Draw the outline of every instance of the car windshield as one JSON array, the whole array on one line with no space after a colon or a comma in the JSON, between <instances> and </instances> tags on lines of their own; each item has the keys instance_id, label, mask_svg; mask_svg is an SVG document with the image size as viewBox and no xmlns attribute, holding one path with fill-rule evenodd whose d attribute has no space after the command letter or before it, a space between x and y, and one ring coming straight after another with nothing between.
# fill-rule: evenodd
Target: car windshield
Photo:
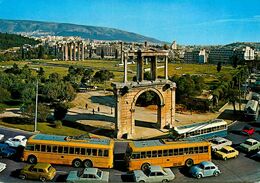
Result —
<instances>
[{"instance_id":1,"label":"car windshield","mask_svg":"<svg viewBox=\"0 0 260 183\"><path fill-rule=\"evenodd\" d=\"M222 147L221 152L228 153L228 150L224 148L223 149Z\"/></svg>"},{"instance_id":2,"label":"car windshield","mask_svg":"<svg viewBox=\"0 0 260 183\"><path fill-rule=\"evenodd\" d=\"M149 170L151 169L146 169L145 171L144 169L144 174L147 176L149 176L151 171Z\"/></svg>"},{"instance_id":3,"label":"car windshield","mask_svg":"<svg viewBox=\"0 0 260 183\"><path fill-rule=\"evenodd\" d=\"M202 163L201 165L200 163L199 168L204 169L204 165Z\"/></svg>"},{"instance_id":4,"label":"car windshield","mask_svg":"<svg viewBox=\"0 0 260 183\"><path fill-rule=\"evenodd\" d=\"M77 173L77 176L80 177L83 175L84 169L83 170L79 170Z\"/></svg>"},{"instance_id":5,"label":"car windshield","mask_svg":"<svg viewBox=\"0 0 260 183\"><path fill-rule=\"evenodd\" d=\"M245 141L245 144L250 145L251 145L253 144L249 141Z\"/></svg>"},{"instance_id":6,"label":"car windshield","mask_svg":"<svg viewBox=\"0 0 260 183\"><path fill-rule=\"evenodd\" d=\"M101 178L102 172L103 171L99 170L97 172L97 176Z\"/></svg>"}]
</instances>

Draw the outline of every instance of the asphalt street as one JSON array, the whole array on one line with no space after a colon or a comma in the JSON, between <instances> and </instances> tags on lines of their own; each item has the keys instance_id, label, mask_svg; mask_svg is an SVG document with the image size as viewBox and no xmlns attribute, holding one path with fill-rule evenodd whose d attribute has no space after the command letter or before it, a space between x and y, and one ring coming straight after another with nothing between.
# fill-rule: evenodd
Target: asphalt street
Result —
<instances>
[{"instance_id":1,"label":"asphalt street","mask_svg":"<svg viewBox=\"0 0 260 183\"><path fill-rule=\"evenodd\" d=\"M260 162L255 160L249 156L245 154L240 152L238 158L225 161L212 158L214 163L219 166L221 173L218 177L211 177L199 179L199 180L189 176L184 168L179 168L177 167L171 168L176 176L175 182L241 182L256 182L260 181ZM102 169L110 172L110 182L131 182L132 178L126 174L127 170L122 159L126 148L127 142L116 142L115 147L115 158L114 169ZM256 132L250 137L255 139L260 140L260 123L258 122L251 123L245 122L237 122L229 127L228 139L232 140L235 147L242 142L243 142L249 137L240 133L242 129L246 124L248 124L256 128ZM4 171L0 173L0 182L36 182L38 181L25 180L21 180L16 177L15 169L20 169L27 163L12 160L8 159L1 159L0 162L6 163L7 167ZM57 171L57 175L53 181L56 182L64 182L69 171L74 170L80 170L69 166L53 165ZM18 135L24 135L28 137L34 133L25 132L18 130L13 130L8 128L0 127L0 134L4 134L6 139L13 136Z\"/></svg>"}]
</instances>

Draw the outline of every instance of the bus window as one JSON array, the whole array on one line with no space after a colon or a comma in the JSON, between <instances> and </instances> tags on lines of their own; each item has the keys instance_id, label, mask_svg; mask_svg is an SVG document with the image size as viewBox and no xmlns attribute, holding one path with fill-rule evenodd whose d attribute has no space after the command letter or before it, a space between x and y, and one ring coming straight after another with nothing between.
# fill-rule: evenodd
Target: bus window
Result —
<instances>
[{"instance_id":1,"label":"bus window","mask_svg":"<svg viewBox=\"0 0 260 183\"><path fill-rule=\"evenodd\" d=\"M103 156L103 152L100 148L98 151L98 156Z\"/></svg>"},{"instance_id":2,"label":"bus window","mask_svg":"<svg viewBox=\"0 0 260 183\"><path fill-rule=\"evenodd\" d=\"M151 151L147 151L146 153L147 157L149 157L150 159L151 155Z\"/></svg>"},{"instance_id":3,"label":"bus window","mask_svg":"<svg viewBox=\"0 0 260 183\"><path fill-rule=\"evenodd\" d=\"M201 147L199 147L199 153L203 153L203 146Z\"/></svg>"},{"instance_id":4,"label":"bus window","mask_svg":"<svg viewBox=\"0 0 260 183\"><path fill-rule=\"evenodd\" d=\"M80 150L80 148L75 148L75 154L79 154Z\"/></svg>"},{"instance_id":5,"label":"bus window","mask_svg":"<svg viewBox=\"0 0 260 183\"><path fill-rule=\"evenodd\" d=\"M208 146L204 146L204 152L208 152Z\"/></svg>"},{"instance_id":6,"label":"bus window","mask_svg":"<svg viewBox=\"0 0 260 183\"><path fill-rule=\"evenodd\" d=\"M81 155L85 155L86 151L85 152L85 148L81 148Z\"/></svg>"},{"instance_id":7,"label":"bus window","mask_svg":"<svg viewBox=\"0 0 260 183\"><path fill-rule=\"evenodd\" d=\"M178 155L178 149L174 149L174 155Z\"/></svg>"},{"instance_id":8,"label":"bus window","mask_svg":"<svg viewBox=\"0 0 260 183\"><path fill-rule=\"evenodd\" d=\"M158 150L158 157L162 157L162 150Z\"/></svg>"},{"instance_id":9,"label":"bus window","mask_svg":"<svg viewBox=\"0 0 260 183\"><path fill-rule=\"evenodd\" d=\"M45 146L47 147L46 150L47 148L47 152L51 152L52 150L51 151L51 146L49 145Z\"/></svg>"},{"instance_id":10,"label":"bus window","mask_svg":"<svg viewBox=\"0 0 260 183\"><path fill-rule=\"evenodd\" d=\"M58 149L58 147L57 146L53 146L52 148L52 152L57 153Z\"/></svg>"},{"instance_id":11,"label":"bus window","mask_svg":"<svg viewBox=\"0 0 260 183\"><path fill-rule=\"evenodd\" d=\"M60 146L58 148L58 153L63 153L63 148L64 147Z\"/></svg>"},{"instance_id":12,"label":"bus window","mask_svg":"<svg viewBox=\"0 0 260 183\"><path fill-rule=\"evenodd\" d=\"M188 154L189 153L188 148L184 148L184 154Z\"/></svg>"},{"instance_id":13,"label":"bus window","mask_svg":"<svg viewBox=\"0 0 260 183\"><path fill-rule=\"evenodd\" d=\"M192 147L190 148L189 149L189 154L193 154L194 152L194 148Z\"/></svg>"},{"instance_id":14,"label":"bus window","mask_svg":"<svg viewBox=\"0 0 260 183\"><path fill-rule=\"evenodd\" d=\"M34 145L27 145L26 148L26 150L29 150L34 151Z\"/></svg>"},{"instance_id":15,"label":"bus window","mask_svg":"<svg viewBox=\"0 0 260 183\"><path fill-rule=\"evenodd\" d=\"M108 157L108 150L104 150L104 156L107 157Z\"/></svg>"},{"instance_id":16,"label":"bus window","mask_svg":"<svg viewBox=\"0 0 260 183\"><path fill-rule=\"evenodd\" d=\"M74 154L74 147L70 147L69 152L69 154Z\"/></svg>"},{"instance_id":17,"label":"bus window","mask_svg":"<svg viewBox=\"0 0 260 183\"><path fill-rule=\"evenodd\" d=\"M179 148L179 152L178 155L183 155L183 148Z\"/></svg>"},{"instance_id":18,"label":"bus window","mask_svg":"<svg viewBox=\"0 0 260 183\"><path fill-rule=\"evenodd\" d=\"M173 149L169 149L169 156L172 156L173 154Z\"/></svg>"},{"instance_id":19,"label":"bus window","mask_svg":"<svg viewBox=\"0 0 260 183\"><path fill-rule=\"evenodd\" d=\"M92 149L92 154L93 156L97 156L97 149Z\"/></svg>"},{"instance_id":20,"label":"bus window","mask_svg":"<svg viewBox=\"0 0 260 183\"><path fill-rule=\"evenodd\" d=\"M146 153L145 152L141 152L141 158L145 158L146 156L145 155Z\"/></svg>"},{"instance_id":21,"label":"bus window","mask_svg":"<svg viewBox=\"0 0 260 183\"><path fill-rule=\"evenodd\" d=\"M41 145L41 152L45 152L46 150L46 145Z\"/></svg>"},{"instance_id":22,"label":"bus window","mask_svg":"<svg viewBox=\"0 0 260 183\"><path fill-rule=\"evenodd\" d=\"M163 156L168 156L168 150L163 150Z\"/></svg>"},{"instance_id":23,"label":"bus window","mask_svg":"<svg viewBox=\"0 0 260 183\"><path fill-rule=\"evenodd\" d=\"M157 157L157 151L152 151L152 157Z\"/></svg>"},{"instance_id":24,"label":"bus window","mask_svg":"<svg viewBox=\"0 0 260 183\"><path fill-rule=\"evenodd\" d=\"M67 155L68 151L68 147L64 147L63 149L63 153L66 153Z\"/></svg>"},{"instance_id":25,"label":"bus window","mask_svg":"<svg viewBox=\"0 0 260 183\"><path fill-rule=\"evenodd\" d=\"M35 147L35 151L40 151L40 145L37 145L36 143Z\"/></svg>"},{"instance_id":26,"label":"bus window","mask_svg":"<svg viewBox=\"0 0 260 183\"><path fill-rule=\"evenodd\" d=\"M91 155L91 149L86 149L87 155Z\"/></svg>"},{"instance_id":27,"label":"bus window","mask_svg":"<svg viewBox=\"0 0 260 183\"><path fill-rule=\"evenodd\" d=\"M194 147L194 153L197 154L198 152L198 147Z\"/></svg>"}]
</instances>

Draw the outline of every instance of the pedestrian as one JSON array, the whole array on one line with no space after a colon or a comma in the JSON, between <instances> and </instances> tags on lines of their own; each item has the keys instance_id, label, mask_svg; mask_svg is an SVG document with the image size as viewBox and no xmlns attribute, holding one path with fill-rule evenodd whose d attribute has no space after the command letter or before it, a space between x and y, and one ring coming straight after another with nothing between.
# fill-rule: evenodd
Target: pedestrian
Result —
<instances>
[{"instance_id":1,"label":"pedestrian","mask_svg":"<svg viewBox=\"0 0 260 183\"><path fill-rule=\"evenodd\" d=\"M86 102L85 107L87 110L88 108L88 104Z\"/></svg>"},{"instance_id":2,"label":"pedestrian","mask_svg":"<svg viewBox=\"0 0 260 183\"><path fill-rule=\"evenodd\" d=\"M111 114L113 114L113 108L111 106Z\"/></svg>"},{"instance_id":3,"label":"pedestrian","mask_svg":"<svg viewBox=\"0 0 260 183\"><path fill-rule=\"evenodd\" d=\"M100 108L98 106L97 111L100 112Z\"/></svg>"},{"instance_id":4,"label":"pedestrian","mask_svg":"<svg viewBox=\"0 0 260 183\"><path fill-rule=\"evenodd\" d=\"M92 113L93 111L93 116L95 112L94 108L93 107Z\"/></svg>"}]
</instances>

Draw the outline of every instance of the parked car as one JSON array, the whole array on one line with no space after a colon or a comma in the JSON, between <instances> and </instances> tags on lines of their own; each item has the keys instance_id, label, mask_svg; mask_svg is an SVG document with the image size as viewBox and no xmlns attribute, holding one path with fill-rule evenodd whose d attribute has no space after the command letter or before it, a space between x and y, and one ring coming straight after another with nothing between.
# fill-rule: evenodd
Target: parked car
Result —
<instances>
[{"instance_id":1,"label":"parked car","mask_svg":"<svg viewBox=\"0 0 260 183\"><path fill-rule=\"evenodd\" d=\"M24 166L22 170L21 170L19 174L19 178L24 179L34 179L42 181L52 180L56 174L56 170L50 165L52 164L46 163L38 163L34 165L28 165Z\"/></svg>"},{"instance_id":2,"label":"parked car","mask_svg":"<svg viewBox=\"0 0 260 183\"><path fill-rule=\"evenodd\" d=\"M9 145L5 144L0 144L0 156L3 157L8 157L6 158L13 156L16 152L17 151L13 148L9 147Z\"/></svg>"},{"instance_id":3,"label":"parked car","mask_svg":"<svg viewBox=\"0 0 260 183\"><path fill-rule=\"evenodd\" d=\"M2 142L4 138L4 135L2 134L0 134L0 142Z\"/></svg>"},{"instance_id":4,"label":"parked car","mask_svg":"<svg viewBox=\"0 0 260 183\"><path fill-rule=\"evenodd\" d=\"M6 168L6 164L1 162L0 163L0 172L1 172Z\"/></svg>"},{"instance_id":5,"label":"parked car","mask_svg":"<svg viewBox=\"0 0 260 183\"><path fill-rule=\"evenodd\" d=\"M242 134L249 135L249 136L254 134L255 130L256 129L250 126L246 125L242 130Z\"/></svg>"},{"instance_id":6,"label":"parked car","mask_svg":"<svg viewBox=\"0 0 260 183\"><path fill-rule=\"evenodd\" d=\"M134 170L134 181L137 182L168 182L174 179L175 177L174 173L172 172L170 168L163 168L160 166L149 166L149 168L144 171L140 170Z\"/></svg>"},{"instance_id":7,"label":"parked car","mask_svg":"<svg viewBox=\"0 0 260 183\"><path fill-rule=\"evenodd\" d=\"M255 159L256 160L260 161L260 151L258 151L258 152L252 155L251 158Z\"/></svg>"},{"instance_id":8,"label":"parked car","mask_svg":"<svg viewBox=\"0 0 260 183\"><path fill-rule=\"evenodd\" d=\"M238 148L242 151L247 152L247 153L250 152L255 151L260 149L260 142L254 139L250 138L251 139L247 139L245 142L240 144Z\"/></svg>"},{"instance_id":9,"label":"parked car","mask_svg":"<svg viewBox=\"0 0 260 183\"><path fill-rule=\"evenodd\" d=\"M222 137L217 137L213 138L210 142L211 142L211 145L212 151L216 151L219 150L223 147L229 145L227 146L231 146L232 145L232 141L229 140Z\"/></svg>"},{"instance_id":10,"label":"parked car","mask_svg":"<svg viewBox=\"0 0 260 183\"><path fill-rule=\"evenodd\" d=\"M239 152L233 148L229 146L224 146L224 147L217 151L215 153L216 156L224 160L226 160L232 158L236 158L239 154Z\"/></svg>"},{"instance_id":11,"label":"parked car","mask_svg":"<svg viewBox=\"0 0 260 183\"><path fill-rule=\"evenodd\" d=\"M17 135L19 136L16 136L12 138L8 138L5 142L7 144L12 147L16 147L21 146L25 147L26 145L27 140L25 136L21 135Z\"/></svg>"},{"instance_id":12,"label":"parked car","mask_svg":"<svg viewBox=\"0 0 260 183\"><path fill-rule=\"evenodd\" d=\"M199 164L195 166L191 167L190 171L189 171L192 176L199 179L199 178L203 177L212 176L218 176L221 172L215 164L209 161L204 161Z\"/></svg>"},{"instance_id":13,"label":"parked car","mask_svg":"<svg viewBox=\"0 0 260 183\"><path fill-rule=\"evenodd\" d=\"M97 168L86 168L80 171L70 171L68 176L66 180L66 182L108 182L109 180L109 172L103 171Z\"/></svg>"}]
</instances>

